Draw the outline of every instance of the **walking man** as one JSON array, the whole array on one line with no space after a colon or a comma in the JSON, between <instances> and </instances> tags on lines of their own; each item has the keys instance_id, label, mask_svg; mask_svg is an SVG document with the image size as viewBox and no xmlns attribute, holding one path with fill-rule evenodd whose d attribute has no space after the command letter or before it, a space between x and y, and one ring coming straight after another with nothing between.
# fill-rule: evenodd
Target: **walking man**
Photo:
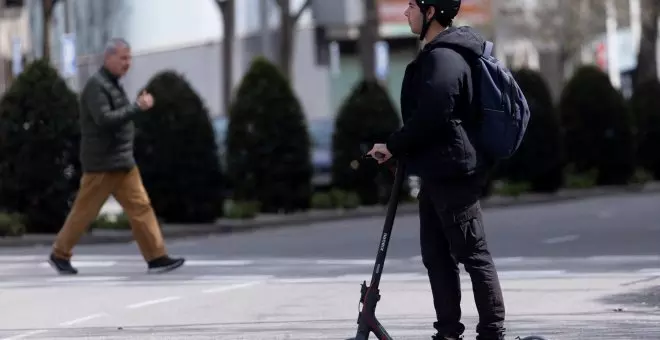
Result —
<instances>
[{"instance_id":1,"label":"walking man","mask_svg":"<svg viewBox=\"0 0 660 340\"><path fill-rule=\"evenodd\" d=\"M392 135L386 143L374 145L369 154L382 163L393 157L405 160L409 171L422 179L419 201L421 256L429 277L437 321L433 324L438 333L432 338L438 340L461 339L466 328L461 322L461 293L458 263L462 263L470 276L479 317L477 340L504 340L505 307L497 272L487 245L479 200L491 163L487 161L470 136L470 116L473 106L473 89L471 68L467 60L482 55L485 41L477 32L468 27L452 28L452 22L460 8L460 0L411 0L405 13L413 33L418 34L425 44L415 60L407 66L403 81L401 95L401 110L405 125Z\"/></svg>"},{"instance_id":2,"label":"walking man","mask_svg":"<svg viewBox=\"0 0 660 340\"><path fill-rule=\"evenodd\" d=\"M133 235L146 262L150 272L166 272L184 265L184 259L168 257L162 234L148 195L144 187L133 154L133 145L135 130L132 119L138 115L143 114L153 106L153 97L148 92L142 92L134 103L130 102L119 80L129 69L131 62L131 52L129 44L122 39L113 39L107 44L104 54L104 63L100 70L89 79L82 91L80 98L80 112L81 144L80 153L83 175L81 179L80 188L72 208L54 243L49 262L60 274L77 274L78 270L71 265L72 249L98 215L104 204L111 194L116 198L129 218Z\"/></svg>"}]
</instances>

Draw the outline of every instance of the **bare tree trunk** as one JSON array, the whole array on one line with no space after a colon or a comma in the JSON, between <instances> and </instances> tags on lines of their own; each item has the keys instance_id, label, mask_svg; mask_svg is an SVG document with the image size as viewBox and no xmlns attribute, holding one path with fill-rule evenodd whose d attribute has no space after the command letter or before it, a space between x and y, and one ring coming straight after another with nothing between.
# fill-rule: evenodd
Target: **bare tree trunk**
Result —
<instances>
[{"instance_id":1,"label":"bare tree trunk","mask_svg":"<svg viewBox=\"0 0 660 340\"><path fill-rule=\"evenodd\" d=\"M224 77L223 78L223 99L225 115L228 115L231 106L233 82L233 49L235 34L235 0L229 0L224 1L220 0L216 0L216 2L220 8L223 19L223 27L224 31L222 67Z\"/></svg>"},{"instance_id":2,"label":"bare tree trunk","mask_svg":"<svg viewBox=\"0 0 660 340\"><path fill-rule=\"evenodd\" d=\"M277 0L280 8L280 43L278 57L279 66L284 74L291 80L291 68L293 49L293 40L295 39L294 32L294 24L290 18L290 0Z\"/></svg>"},{"instance_id":3,"label":"bare tree trunk","mask_svg":"<svg viewBox=\"0 0 660 340\"><path fill-rule=\"evenodd\" d=\"M363 0L365 12L365 22L360 28L360 36L359 40L360 48L360 57L362 62L363 74L366 81L376 81L375 58L375 44L379 38L379 27L378 6L375 0Z\"/></svg>"},{"instance_id":4,"label":"bare tree trunk","mask_svg":"<svg viewBox=\"0 0 660 340\"><path fill-rule=\"evenodd\" d=\"M641 6L642 10L641 15L641 34L639 46L639 53L637 59L637 68L635 71L635 80L634 85L636 87L645 82L650 80L657 79L657 39L659 31L658 24L658 18L660 15L660 1L656 0L641 0Z\"/></svg>"},{"instance_id":5,"label":"bare tree trunk","mask_svg":"<svg viewBox=\"0 0 660 340\"><path fill-rule=\"evenodd\" d=\"M56 4L57 4L58 0L42 0L42 8L43 18L42 33L43 37L42 38L43 59L50 60L50 54L51 46L50 37L53 9Z\"/></svg>"},{"instance_id":6,"label":"bare tree trunk","mask_svg":"<svg viewBox=\"0 0 660 340\"><path fill-rule=\"evenodd\" d=\"M295 28L298 21L304 10L310 6L312 0L306 0L298 11L291 15L291 9L290 0L275 0L280 10L280 40L278 58L279 65L282 71L288 79L292 79L293 74L292 73L293 55L295 44Z\"/></svg>"}]
</instances>

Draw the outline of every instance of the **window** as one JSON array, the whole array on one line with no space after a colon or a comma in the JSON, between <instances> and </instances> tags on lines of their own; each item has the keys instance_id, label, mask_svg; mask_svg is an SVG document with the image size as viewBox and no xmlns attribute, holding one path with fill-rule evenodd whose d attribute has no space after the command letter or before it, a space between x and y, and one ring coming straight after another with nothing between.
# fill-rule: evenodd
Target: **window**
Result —
<instances>
[{"instance_id":1,"label":"window","mask_svg":"<svg viewBox=\"0 0 660 340\"><path fill-rule=\"evenodd\" d=\"M4 0L4 7L7 8L12 8L23 7L24 5L24 0Z\"/></svg>"}]
</instances>

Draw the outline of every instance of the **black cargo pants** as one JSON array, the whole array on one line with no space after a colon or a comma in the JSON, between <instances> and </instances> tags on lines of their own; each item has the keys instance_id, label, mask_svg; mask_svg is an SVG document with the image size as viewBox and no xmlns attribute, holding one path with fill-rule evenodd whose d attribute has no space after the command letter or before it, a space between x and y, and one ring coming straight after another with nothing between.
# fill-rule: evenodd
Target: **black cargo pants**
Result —
<instances>
[{"instance_id":1,"label":"black cargo pants","mask_svg":"<svg viewBox=\"0 0 660 340\"><path fill-rule=\"evenodd\" d=\"M437 319L433 326L442 336L460 336L466 328L461 322L461 292L458 263L463 264L471 279L474 297L479 316L477 331L479 340L498 340L503 339L504 330L505 308L498 276L490 253L487 246L479 201L480 186L469 179L466 183L454 182L450 185L444 185L432 183L422 183L419 197L420 231L422 261L428 272Z\"/></svg>"}]
</instances>

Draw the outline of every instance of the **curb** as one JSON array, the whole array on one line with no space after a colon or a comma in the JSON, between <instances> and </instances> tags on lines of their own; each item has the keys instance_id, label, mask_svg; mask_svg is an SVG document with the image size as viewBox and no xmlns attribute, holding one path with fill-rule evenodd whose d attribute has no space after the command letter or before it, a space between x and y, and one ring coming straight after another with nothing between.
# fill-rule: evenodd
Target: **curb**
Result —
<instances>
[{"instance_id":1,"label":"curb","mask_svg":"<svg viewBox=\"0 0 660 340\"><path fill-rule=\"evenodd\" d=\"M312 211L305 213L293 215L270 215L260 216L253 220L228 220L222 219L214 224L190 225L162 225L163 236L167 239L219 235L254 231L266 229L297 227L314 224L384 216L387 207L378 206L376 207L362 207L352 210ZM570 190L561 191L555 194L527 194L517 198L496 196L482 201L482 209L489 209L552 203L558 203L591 198L639 194L650 194L660 192L660 183L655 182L644 186L631 186ZM81 237L79 244L96 244L129 243L134 241L131 232L127 230L95 230ZM53 243L54 235L39 234L16 237L0 238L0 248L27 247L48 247ZM419 211L416 203L405 202L399 205L397 212L398 216L414 215Z\"/></svg>"}]
</instances>

